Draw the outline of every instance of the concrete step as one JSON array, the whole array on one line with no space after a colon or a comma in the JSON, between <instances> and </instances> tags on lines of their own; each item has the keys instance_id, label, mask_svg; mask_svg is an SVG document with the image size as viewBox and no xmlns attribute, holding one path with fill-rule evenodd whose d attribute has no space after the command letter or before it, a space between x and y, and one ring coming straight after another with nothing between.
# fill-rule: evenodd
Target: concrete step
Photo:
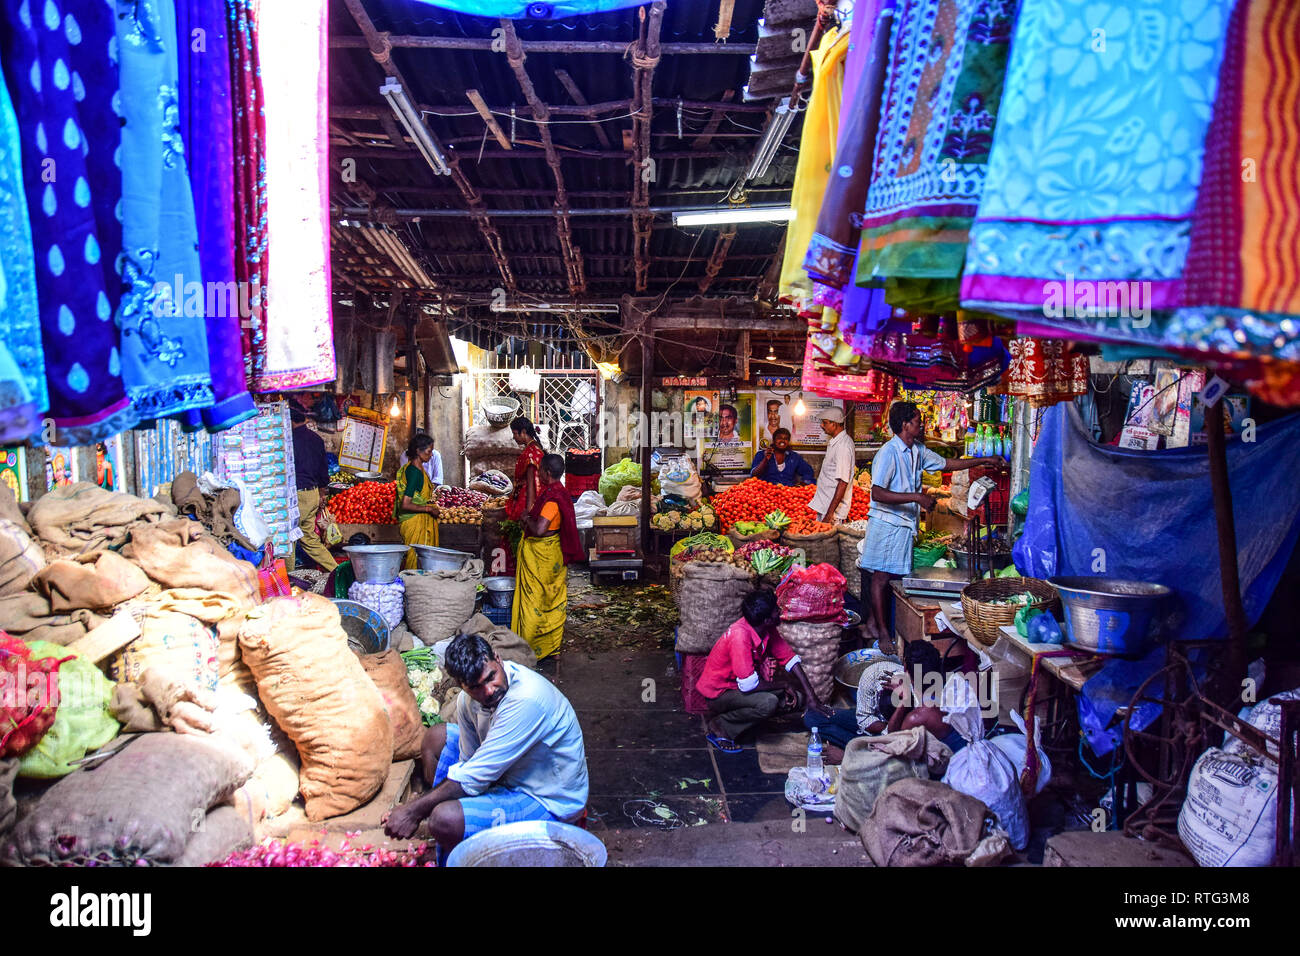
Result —
<instances>
[{"instance_id":1,"label":"concrete step","mask_svg":"<svg viewBox=\"0 0 1300 956\"><path fill-rule=\"evenodd\" d=\"M795 833L792 821L715 824L660 831L648 829L608 830L598 834L608 848L608 866L796 866L847 867L872 865L859 840L836 824L827 825L818 817L810 817L803 830Z\"/></svg>"}]
</instances>

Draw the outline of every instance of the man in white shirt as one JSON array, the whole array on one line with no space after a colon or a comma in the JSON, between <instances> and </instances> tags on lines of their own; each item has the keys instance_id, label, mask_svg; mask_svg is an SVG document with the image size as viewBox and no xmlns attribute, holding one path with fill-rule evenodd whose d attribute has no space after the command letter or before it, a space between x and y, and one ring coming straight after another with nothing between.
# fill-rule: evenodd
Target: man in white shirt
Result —
<instances>
[{"instance_id":1,"label":"man in white shirt","mask_svg":"<svg viewBox=\"0 0 1300 956\"><path fill-rule=\"evenodd\" d=\"M837 407L831 407L822 412L821 423L823 431L830 437L816 487L816 492L809 505L822 522L836 524L841 523L846 519L851 506L855 463L855 445L844 424L844 411Z\"/></svg>"},{"instance_id":2,"label":"man in white shirt","mask_svg":"<svg viewBox=\"0 0 1300 956\"><path fill-rule=\"evenodd\" d=\"M431 790L391 811L384 827L390 837L409 840L423 819L444 853L472 835L503 823L552 820L570 822L582 816L588 796L588 777L582 732L571 704L543 675L513 662L502 662L482 636L461 634L454 639L446 651L445 669L464 686L459 698L457 723L434 726L426 734L422 749L422 766Z\"/></svg>"}]
</instances>

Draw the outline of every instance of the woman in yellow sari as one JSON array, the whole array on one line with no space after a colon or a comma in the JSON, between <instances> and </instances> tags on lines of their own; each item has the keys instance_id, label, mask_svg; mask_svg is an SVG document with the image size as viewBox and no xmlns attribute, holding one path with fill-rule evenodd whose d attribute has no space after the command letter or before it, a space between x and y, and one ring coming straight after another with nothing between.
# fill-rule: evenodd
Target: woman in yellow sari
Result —
<instances>
[{"instance_id":1,"label":"woman in yellow sari","mask_svg":"<svg viewBox=\"0 0 1300 956\"><path fill-rule=\"evenodd\" d=\"M434 441L428 435L415 435L407 450L408 463L400 469L397 475L394 511L403 542L409 546L402 567L409 570L418 567L418 555L410 545L438 546L438 508L434 501L435 490L422 467L432 458Z\"/></svg>"},{"instance_id":2,"label":"woman in yellow sari","mask_svg":"<svg viewBox=\"0 0 1300 956\"><path fill-rule=\"evenodd\" d=\"M564 457L548 453L541 460L538 470L540 490L532 509L524 519L524 534L517 555L516 585L511 628L527 641L541 660L559 651L567 612L567 564L582 559L582 551L572 501L562 481L565 470Z\"/></svg>"}]
</instances>

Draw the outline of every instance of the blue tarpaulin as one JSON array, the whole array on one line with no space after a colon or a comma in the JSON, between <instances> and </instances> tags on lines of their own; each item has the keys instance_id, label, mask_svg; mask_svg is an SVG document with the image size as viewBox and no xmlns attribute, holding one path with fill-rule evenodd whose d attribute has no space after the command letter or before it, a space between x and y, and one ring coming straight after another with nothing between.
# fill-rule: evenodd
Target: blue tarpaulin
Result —
<instances>
[{"instance_id":1,"label":"blue tarpaulin","mask_svg":"<svg viewBox=\"0 0 1300 956\"><path fill-rule=\"evenodd\" d=\"M1176 593L1160 626L1163 636L1189 641L1223 638L1227 629L1220 582L1216 527L1206 447L1200 446L1162 451L1138 451L1092 444L1073 403L1061 403L1047 410L1031 462L1029 501L1025 530L1012 552L1019 572L1038 579L1061 575L1099 575L1165 584ZM1254 442L1229 439L1227 453L1243 599L1249 625L1259 619L1295 546L1300 527L1300 419L1299 415L1257 427Z\"/></svg>"},{"instance_id":2,"label":"blue tarpaulin","mask_svg":"<svg viewBox=\"0 0 1300 956\"><path fill-rule=\"evenodd\" d=\"M1163 451L1137 451L1093 444L1074 404L1065 402L1046 411L1031 461L1029 501L1025 530L1013 549L1017 569L1026 576L1099 575L1166 584L1176 593L1156 627L1162 637L1190 641L1223 638L1226 632L1208 457L1205 446ZM1244 607L1249 624L1258 621L1295 547L1300 524L1300 415L1257 428L1254 441L1229 440L1227 454ZM1120 741L1120 729L1111 723L1117 708L1126 706L1141 683L1163 663L1163 653L1156 648L1142 661L1111 660L1084 685L1077 704L1084 737L1097 755L1107 755ZM1141 731L1159 715L1159 707L1146 703L1132 718L1134 728Z\"/></svg>"}]
</instances>

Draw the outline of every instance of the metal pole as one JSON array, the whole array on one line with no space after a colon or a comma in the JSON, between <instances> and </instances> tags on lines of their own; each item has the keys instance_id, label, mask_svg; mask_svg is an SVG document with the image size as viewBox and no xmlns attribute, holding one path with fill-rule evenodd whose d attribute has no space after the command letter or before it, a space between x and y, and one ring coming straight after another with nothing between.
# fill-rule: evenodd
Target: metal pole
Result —
<instances>
[{"instance_id":1,"label":"metal pole","mask_svg":"<svg viewBox=\"0 0 1300 956\"><path fill-rule=\"evenodd\" d=\"M1247 623L1241 595L1234 516L1226 455L1223 402L1221 400L1205 409L1205 425L1208 441L1208 458L1217 528L1221 584L1228 631L1227 657L1222 675L1223 697L1235 696L1246 673L1245 646Z\"/></svg>"},{"instance_id":2,"label":"metal pole","mask_svg":"<svg viewBox=\"0 0 1300 956\"><path fill-rule=\"evenodd\" d=\"M642 474L639 525L642 556L644 556L650 537L651 493L652 480L650 470L651 447L650 422L651 390L653 367L651 320L648 316L641 334L641 386L639 431Z\"/></svg>"}]
</instances>

